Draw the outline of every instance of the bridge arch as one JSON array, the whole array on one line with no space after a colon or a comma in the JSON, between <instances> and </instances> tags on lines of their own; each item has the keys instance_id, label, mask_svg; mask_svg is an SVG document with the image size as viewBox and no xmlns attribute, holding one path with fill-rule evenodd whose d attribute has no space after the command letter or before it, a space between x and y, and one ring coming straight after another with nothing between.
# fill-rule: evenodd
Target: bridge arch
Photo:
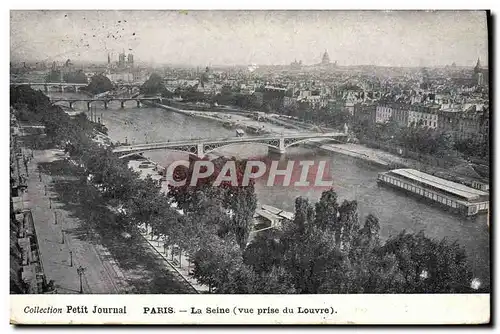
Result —
<instances>
[{"instance_id":1,"label":"bridge arch","mask_svg":"<svg viewBox=\"0 0 500 334\"><path fill-rule=\"evenodd\" d=\"M71 108L73 103L72 102L74 101L62 100L58 100L56 101L52 101L52 104L55 105L59 106L63 106Z\"/></svg>"},{"instance_id":2,"label":"bridge arch","mask_svg":"<svg viewBox=\"0 0 500 334\"><path fill-rule=\"evenodd\" d=\"M325 141L329 141L334 140L333 138L325 137L319 137L315 138L309 138L297 140L289 141L285 140L285 144L284 147L285 149L290 147L298 145L311 140L321 140L321 142Z\"/></svg>"},{"instance_id":3,"label":"bridge arch","mask_svg":"<svg viewBox=\"0 0 500 334\"><path fill-rule=\"evenodd\" d=\"M178 149L168 148L160 148L156 149L155 148L154 151L158 151L163 150L171 152L182 153L187 154L193 157L200 158L197 154L197 152L187 151ZM148 149L142 151L140 150L129 153L124 154L119 156L119 159L122 159L136 155L141 155L146 152L150 152L153 151L152 149Z\"/></svg>"},{"instance_id":4,"label":"bridge arch","mask_svg":"<svg viewBox=\"0 0 500 334\"><path fill-rule=\"evenodd\" d=\"M108 100L100 99L92 99L88 100L81 100L87 102L87 106L90 111L91 105L95 105L100 106L105 108L103 109L108 109Z\"/></svg>"},{"instance_id":5,"label":"bridge arch","mask_svg":"<svg viewBox=\"0 0 500 334\"><path fill-rule=\"evenodd\" d=\"M265 146L272 149L279 150L279 138L278 140L277 138L276 143L260 142L241 142L233 143L211 144L205 144L203 145L203 149L204 155L211 153L220 148L222 148L241 145L256 144Z\"/></svg>"}]
</instances>

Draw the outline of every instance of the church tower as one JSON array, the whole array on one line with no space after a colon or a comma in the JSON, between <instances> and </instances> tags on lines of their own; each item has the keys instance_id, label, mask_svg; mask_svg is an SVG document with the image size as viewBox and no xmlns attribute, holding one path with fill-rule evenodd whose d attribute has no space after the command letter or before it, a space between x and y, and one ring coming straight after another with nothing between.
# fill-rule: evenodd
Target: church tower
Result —
<instances>
[{"instance_id":1,"label":"church tower","mask_svg":"<svg viewBox=\"0 0 500 334\"><path fill-rule=\"evenodd\" d=\"M474 73L478 73L481 72L481 68L480 59L478 58L476 65L474 69Z\"/></svg>"},{"instance_id":2,"label":"church tower","mask_svg":"<svg viewBox=\"0 0 500 334\"><path fill-rule=\"evenodd\" d=\"M478 58L476 65L474 68L474 77L477 86L482 86L484 82L484 76L481 68L480 59Z\"/></svg>"}]
</instances>

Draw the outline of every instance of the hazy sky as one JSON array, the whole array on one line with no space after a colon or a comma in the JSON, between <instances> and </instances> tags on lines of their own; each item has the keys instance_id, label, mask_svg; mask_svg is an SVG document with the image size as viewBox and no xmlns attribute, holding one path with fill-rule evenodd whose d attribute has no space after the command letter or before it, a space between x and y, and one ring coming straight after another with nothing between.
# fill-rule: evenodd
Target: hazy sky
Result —
<instances>
[{"instance_id":1,"label":"hazy sky","mask_svg":"<svg viewBox=\"0 0 500 334\"><path fill-rule=\"evenodd\" d=\"M323 52L327 50L332 61L336 60L341 65L356 65L367 64L397 66L429 66L450 64L455 61L457 65L473 65L479 56L483 65L487 63L487 37L486 14L481 11L402 12L366 11L11 11L11 57L12 61L27 60L79 60L106 61L108 52L112 54L112 60L117 60L119 52L133 53L136 60L195 65L252 64L287 64L296 59L306 64L318 63Z\"/></svg>"}]
</instances>

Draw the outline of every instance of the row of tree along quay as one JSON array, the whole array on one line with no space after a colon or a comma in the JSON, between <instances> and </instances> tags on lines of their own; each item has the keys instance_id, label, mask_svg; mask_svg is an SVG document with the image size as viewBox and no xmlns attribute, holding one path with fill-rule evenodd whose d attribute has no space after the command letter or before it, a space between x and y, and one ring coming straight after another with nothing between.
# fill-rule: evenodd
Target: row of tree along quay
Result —
<instances>
[{"instance_id":1,"label":"row of tree along quay","mask_svg":"<svg viewBox=\"0 0 500 334\"><path fill-rule=\"evenodd\" d=\"M371 214L362 221L359 216L356 201L340 201L333 190L324 191L317 204L299 196L295 202L295 216L293 221L286 221L280 229L272 229L259 233L249 242L257 202L253 182L247 186L233 187L224 182L214 188L215 174L192 187L186 186L173 188L165 195L151 178L142 180L128 166L126 162L113 155L111 148L99 145L91 139L98 125L87 120L85 116L70 117L59 107L52 105L45 95L28 87L16 87L11 90L11 104L19 113L20 120L40 122L46 126L49 146L64 148L83 170L86 185L100 190L104 201L115 208L122 208L114 221L100 221L99 224L109 224L119 235L121 231L136 232L141 225L151 226L153 234L170 245L176 245L191 257L193 264L192 275L202 284L208 285L212 293L463 293L489 291L489 283L475 280L469 267L465 251L457 242L429 239L423 232L415 233L402 232L383 241L379 235L380 222ZM238 171L244 170L245 161L237 161ZM189 177L192 173L180 170Z\"/></svg>"}]
</instances>

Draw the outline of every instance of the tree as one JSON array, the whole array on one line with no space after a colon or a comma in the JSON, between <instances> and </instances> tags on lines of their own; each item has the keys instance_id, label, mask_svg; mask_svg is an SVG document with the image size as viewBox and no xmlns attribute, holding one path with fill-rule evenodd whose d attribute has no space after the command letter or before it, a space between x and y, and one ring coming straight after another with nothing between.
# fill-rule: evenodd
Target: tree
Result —
<instances>
[{"instance_id":1,"label":"tree","mask_svg":"<svg viewBox=\"0 0 500 334\"><path fill-rule=\"evenodd\" d=\"M147 224L155 217L159 215L161 208L168 205L166 197L159 192L160 188L152 179L149 175L145 180L135 180L134 184L131 188L133 193L128 196L127 207L130 212L130 216L138 222Z\"/></svg>"},{"instance_id":2,"label":"tree","mask_svg":"<svg viewBox=\"0 0 500 334\"><path fill-rule=\"evenodd\" d=\"M170 187L169 191L169 195L174 201L178 203L179 207L188 212L199 212L200 208L200 202L207 198L219 208L221 217L218 232L221 236L228 233L233 235L242 249L246 247L248 236L252 227L253 217L257 203L253 182L250 182L248 186L242 186L243 173L246 165L246 161L238 161L234 159L229 159L222 157L211 161L214 163L214 172L210 177L199 180L195 186L191 186L191 178L194 164L190 164L189 169L179 168L179 172L186 181L185 185L180 187ZM233 185L229 182L223 182L219 185L215 187L214 183L222 170L226 163L234 163L237 174L236 177L238 185Z\"/></svg>"},{"instance_id":3,"label":"tree","mask_svg":"<svg viewBox=\"0 0 500 334\"><path fill-rule=\"evenodd\" d=\"M382 255L393 254L396 258L404 280L401 286L397 287L399 291L409 293L424 293L428 292L441 293L469 292L472 276L472 274L467 264L465 252L456 242L451 243L444 239L440 241L436 241L426 237L422 232L415 234L410 234L403 231L399 235L388 240L384 246L379 250Z\"/></svg>"},{"instance_id":4,"label":"tree","mask_svg":"<svg viewBox=\"0 0 500 334\"><path fill-rule=\"evenodd\" d=\"M109 78L102 74L97 74L99 75L94 75L90 80L89 84L85 89L90 92L94 94L100 94L109 91L113 90L114 87L113 84Z\"/></svg>"},{"instance_id":5,"label":"tree","mask_svg":"<svg viewBox=\"0 0 500 334\"><path fill-rule=\"evenodd\" d=\"M293 285L293 278L283 267L273 267L268 271L260 273L253 271L247 266L240 271L240 275L245 275L247 283L243 288L246 291L243 293L258 294L290 294L297 293Z\"/></svg>"},{"instance_id":6,"label":"tree","mask_svg":"<svg viewBox=\"0 0 500 334\"><path fill-rule=\"evenodd\" d=\"M64 75L64 81L68 83L83 83L87 84L89 82L88 81L87 77L83 71L84 70L79 70L75 72L69 72L65 74Z\"/></svg>"},{"instance_id":7,"label":"tree","mask_svg":"<svg viewBox=\"0 0 500 334\"><path fill-rule=\"evenodd\" d=\"M51 70L48 74L45 79L45 82L61 82L62 80L61 75L61 71L59 70Z\"/></svg>"},{"instance_id":8,"label":"tree","mask_svg":"<svg viewBox=\"0 0 500 334\"><path fill-rule=\"evenodd\" d=\"M163 80L161 76L156 73L152 73L150 76L144 83L140 88L140 92L143 94L148 95L166 94L166 89L163 83Z\"/></svg>"},{"instance_id":9,"label":"tree","mask_svg":"<svg viewBox=\"0 0 500 334\"><path fill-rule=\"evenodd\" d=\"M244 250L243 256L245 264L250 265L256 273L260 274L265 272L269 272L274 268L280 268L282 264L282 259L284 252L283 243L280 242L281 233L274 229L258 232L255 237L249 245Z\"/></svg>"},{"instance_id":10,"label":"tree","mask_svg":"<svg viewBox=\"0 0 500 334\"><path fill-rule=\"evenodd\" d=\"M243 266L243 261L240 248L233 238L222 238L212 235L206 242L202 249L196 252L194 256L194 266L193 275L200 283L208 285L210 289L214 288L215 292L226 293L237 293L235 285L239 283L233 279L228 279Z\"/></svg>"},{"instance_id":11,"label":"tree","mask_svg":"<svg viewBox=\"0 0 500 334\"><path fill-rule=\"evenodd\" d=\"M337 201L337 194L333 190L329 190L323 192L321 196L320 201L316 203L315 208L315 225L322 229L335 229L335 225L338 219L339 213L339 207Z\"/></svg>"}]
</instances>

